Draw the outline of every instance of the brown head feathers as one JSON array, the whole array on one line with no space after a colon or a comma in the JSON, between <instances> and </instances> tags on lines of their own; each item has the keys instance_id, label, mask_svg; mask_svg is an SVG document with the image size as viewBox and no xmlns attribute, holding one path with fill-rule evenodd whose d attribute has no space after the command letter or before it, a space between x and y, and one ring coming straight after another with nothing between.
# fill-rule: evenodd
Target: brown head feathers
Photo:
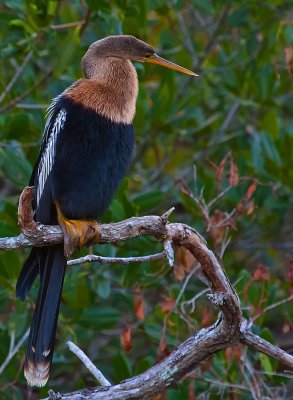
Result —
<instances>
[{"instance_id":1,"label":"brown head feathers","mask_svg":"<svg viewBox=\"0 0 293 400\"><path fill-rule=\"evenodd\" d=\"M91 68L87 68L92 64L93 59L102 58L113 57L122 59L127 60L142 60L151 56L155 53L154 49L146 43L138 39L133 36L127 35L120 35L116 36L109 36L95 42L91 44L87 52L81 61L81 65L86 78L90 78L91 72Z\"/></svg>"},{"instance_id":2,"label":"brown head feathers","mask_svg":"<svg viewBox=\"0 0 293 400\"><path fill-rule=\"evenodd\" d=\"M189 75L196 75L195 73L162 58L158 56L150 45L130 35L119 35L117 36L110 36L92 43L81 61L81 65L85 78L79 81L68 89L64 94L76 103L81 104L84 108L89 108L110 119L114 122L131 124L135 113L135 106L138 90L138 84L136 71L131 62L133 60L150 62L170 68Z\"/></svg>"},{"instance_id":3,"label":"brown head feathers","mask_svg":"<svg viewBox=\"0 0 293 400\"><path fill-rule=\"evenodd\" d=\"M81 104L83 107L94 110L99 114L110 119L114 122L120 123L131 124L133 120L135 112L135 106L138 90L138 84L136 71L130 60L139 59L150 56L154 54L154 50L151 46L132 36L126 35L110 36L95 42L91 45L81 61L81 65L85 78L70 87L64 94L77 104Z\"/></svg>"}]
</instances>

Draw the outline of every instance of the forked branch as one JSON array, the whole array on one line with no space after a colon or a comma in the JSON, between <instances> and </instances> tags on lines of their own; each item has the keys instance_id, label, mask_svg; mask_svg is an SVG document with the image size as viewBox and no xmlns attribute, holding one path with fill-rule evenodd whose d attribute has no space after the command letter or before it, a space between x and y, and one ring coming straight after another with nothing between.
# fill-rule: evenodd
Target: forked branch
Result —
<instances>
[{"instance_id":1,"label":"forked branch","mask_svg":"<svg viewBox=\"0 0 293 400\"><path fill-rule=\"evenodd\" d=\"M59 399L84 400L111 399L148 399L163 391L174 382L179 380L197 367L200 363L219 351L227 347L233 346L240 342L244 343L278 360L289 368L293 368L293 357L250 332L249 325L243 318L239 299L217 258L211 250L209 250L204 240L192 227L179 223L168 223L163 216L145 216L125 220L118 223L100 225L101 238L100 243L115 243L135 237L146 235L152 236L163 243L167 241L176 246L182 246L189 250L200 264L211 291L209 298L221 311L219 319L211 326L201 330L190 337L162 361L143 373L116 385L90 388L67 394L57 395ZM45 226L38 224L32 229L25 230L25 223L22 227L23 231L18 237L0 239L0 249L9 250L32 246L45 246L63 242L62 229L58 226ZM22 220L24 209L28 217L26 205L22 204L19 209ZM32 222L26 219L30 227Z\"/></svg>"}]
</instances>

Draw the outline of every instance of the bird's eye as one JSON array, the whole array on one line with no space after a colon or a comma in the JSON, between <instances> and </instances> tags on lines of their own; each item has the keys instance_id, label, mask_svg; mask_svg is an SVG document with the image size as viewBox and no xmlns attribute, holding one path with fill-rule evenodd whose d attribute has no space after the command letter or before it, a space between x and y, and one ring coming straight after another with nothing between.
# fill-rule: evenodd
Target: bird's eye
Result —
<instances>
[{"instance_id":1,"label":"bird's eye","mask_svg":"<svg viewBox=\"0 0 293 400\"><path fill-rule=\"evenodd\" d=\"M144 55L144 58L149 58L153 55L150 53L148 53Z\"/></svg>"}]
</instances>

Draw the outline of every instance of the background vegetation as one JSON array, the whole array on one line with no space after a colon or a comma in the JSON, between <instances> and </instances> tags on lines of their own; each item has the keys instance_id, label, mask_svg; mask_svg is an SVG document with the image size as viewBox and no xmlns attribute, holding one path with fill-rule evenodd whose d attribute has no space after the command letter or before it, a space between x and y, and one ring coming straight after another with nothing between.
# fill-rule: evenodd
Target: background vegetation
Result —
<instances>
[{"instance_id":1,"label":"background vegetation","mask_svg":"<svg viewBox=\"0 0 293 400\"><path fill-rule=\"evenodd\" d=\"M245 315L255 320L254 331L292 353L292 310L293 258L293 170L292 166L293 144L292 86L293 56L292 1L288 0L225 0L89 0L85 1L3 0L0 6L0 232L1 236L17 235L17 203L20 192L27 183L41 143L45 111L51 100L73 82L81 77L80 60L90 43L110 34L132 34L153 45L160 55L199 73L199 78L189 77L155 66L136 63L140 86L135 122L137 147L131 170L102 221L117 221L134 215L159 214L174 206L176 210L172 218L194 226L208 239L209 245L222 258L227 273L240 296ZM127 266L80 265L68 269L62 301L53 367L49 386L63 392L97 384L67 347L66 340L71 339L84 350L111 381L116 383L144 370L162 358L198 328L211 324L218 316L203 294L205 287L196 277L196 264L190 255L177 250L177 266L172 272L165 261ZM242 346L219 353L166 394L166 399L290 399L290 376L274 361ZM35 391L27 388L22 372L24 345L6 367L1 366L10 350L24 335L31 319L37 284L25 304L15 298L15 283L27 251L1 252L0 261L0 399L33 399L46 396L47 388ZM140 238L116 246L95 246L93 250L96 254L112 256L130 256L150 254L161 249L152 239Z\"/></svg>"}]
</instances>

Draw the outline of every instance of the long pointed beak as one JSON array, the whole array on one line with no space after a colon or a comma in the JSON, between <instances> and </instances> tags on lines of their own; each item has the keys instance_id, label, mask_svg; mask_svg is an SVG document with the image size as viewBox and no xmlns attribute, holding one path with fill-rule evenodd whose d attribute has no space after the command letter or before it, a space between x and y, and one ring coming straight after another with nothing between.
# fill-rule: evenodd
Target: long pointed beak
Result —
<instances>
[{"instance_id":1,"label":"long pointed beak","mask_svg":"<svg viewBox=\"0 0 293 400\"><path fill-rule=\"evenodd\" d=\"M165 67L171 69L178 71L182 73L194 76L199 76L199 75L187 69L169 61L162 58L156 54L153 54L153 55L147 58L143 58L142 62L143 61L148 62L160 65Z\"/></svg>"}]
</instances>

